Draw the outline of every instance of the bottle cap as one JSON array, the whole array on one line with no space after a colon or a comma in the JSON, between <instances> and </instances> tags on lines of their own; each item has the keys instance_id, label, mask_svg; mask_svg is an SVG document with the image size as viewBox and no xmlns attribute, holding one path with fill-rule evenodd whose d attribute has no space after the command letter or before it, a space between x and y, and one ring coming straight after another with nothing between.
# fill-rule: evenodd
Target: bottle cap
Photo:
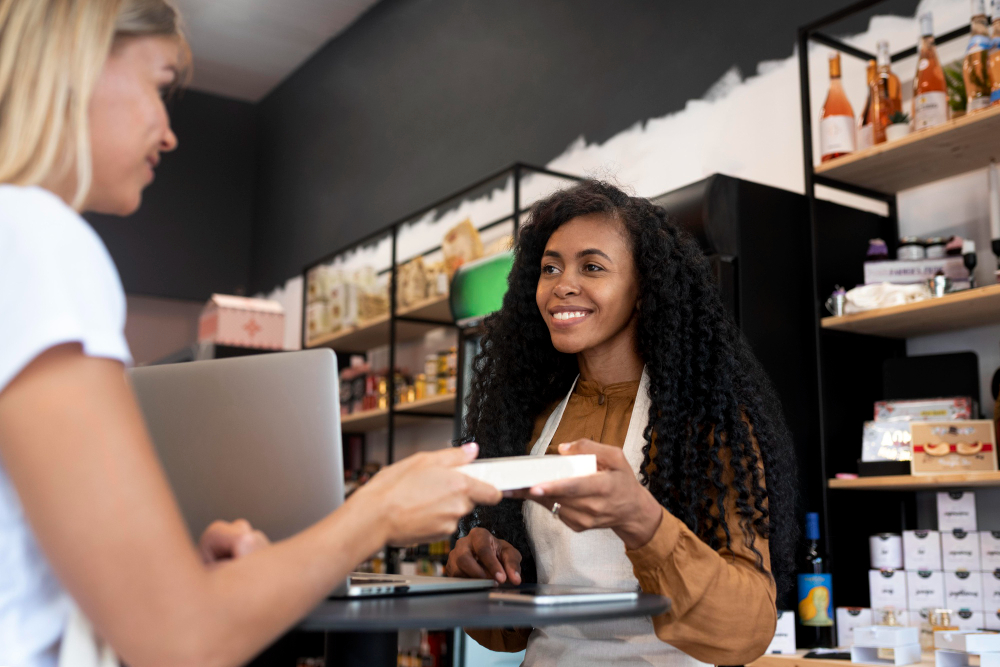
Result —
<instances>
[{"instance_id":1,"label":"bottle cap","mask_svg":"<svg viewBox=\"0 0 1000 667\"><path fill-rule=\"evenodd\" d=\"M920 29L922 37L933 36L933 17L932 12L927 12L919 16Z\"/></svg>"},{"instance_id":2,"label":"bottle cap","mask_svg":"<svg viewBox=\"0 0 1000 667\"><path fill-rule=\"evenodd\" d=\"M888 65L890 64L890 59L889 44L887 40L879 40L876 45L877 58L879 66Z\"/></svg>"},{"instance_id":3,"label":"bottle cap","mask_svg":"<svg viewBox=\"0 0 1000 667\"><path fill-rule=\"evenodd\" d=\"M806 514L806 538L809 540L820 540L819 518L819 514L817 513L811 512Z\"/></svg>"}]
</instances>

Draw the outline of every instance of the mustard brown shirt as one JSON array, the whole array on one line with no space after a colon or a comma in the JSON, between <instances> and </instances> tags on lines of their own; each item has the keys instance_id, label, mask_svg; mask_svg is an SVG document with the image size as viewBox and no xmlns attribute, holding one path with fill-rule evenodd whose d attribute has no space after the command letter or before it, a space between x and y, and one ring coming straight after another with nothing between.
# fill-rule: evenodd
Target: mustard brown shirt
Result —
<instances>
[{"instance_id":1,"label":"mustard brown shirt","mask_svg":"<svg viewBox=\"0 0 1000 667\"><path fill-rule=\"evenodd\" d=\"M667 596L672 602L671 612L652 618L657 637L701 661L718 665L743 664L763 655L773 635L777 619L775 582L770 573L768 542L757 535L754 543L763 558L764 572L757 567L757 557L746 545L735 507L736 493L734 489L725 499L732 547L713 550L678 519L664 509L660 526L648 544L634 550L625 550L643 592ZM558 444L584 439L623 448L640 381L613 384L602 387L596 383L580 380L569 399L563 416L546 454L556 454ZM526 648L531 628L495 628L466 631L470 636L486 648L497 651L516 652ZM528 451L536 441L553 409L554 405L537 418ZM723 477L731 489L733 485L732 471L727 467Z\"/></svg>"}]
</instances>

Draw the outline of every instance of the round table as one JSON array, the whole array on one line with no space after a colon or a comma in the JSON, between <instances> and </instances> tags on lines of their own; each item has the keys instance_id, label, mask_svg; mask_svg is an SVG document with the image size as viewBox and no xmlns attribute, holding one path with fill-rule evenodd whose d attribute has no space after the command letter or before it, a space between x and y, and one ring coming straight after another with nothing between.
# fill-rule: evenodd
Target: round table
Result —
<instances>
[{"instance_id":1,"label":"round table","mask_svg":"<svg viewBox=\"0 0 1000 667\"><path fill-rule=\"evenodd\" d=\"M456 628L529 627L587 622L629 617L661 615L670 609L670 601L664 597L642 593L637 600L621 603L566 604L543 607L489 601L487 591L362 599L331 599L322 603L302 621L298 629L326 633L326 664L350 667L390 667L396 665L398 646L398 630L423 628L435 630Z\"/></svg>"}]
</instances>

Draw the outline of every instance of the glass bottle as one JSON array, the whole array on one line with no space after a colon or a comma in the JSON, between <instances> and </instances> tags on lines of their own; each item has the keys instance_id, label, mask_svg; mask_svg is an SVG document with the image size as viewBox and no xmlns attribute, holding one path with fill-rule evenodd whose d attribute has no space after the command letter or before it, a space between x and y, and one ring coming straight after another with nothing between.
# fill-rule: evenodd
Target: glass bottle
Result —
<instances>
[{"instance_id":1,"label":"glass bottle","mask_svg":"<svg viewBox=\"0 0 1000 667\"><path fill-rule=\"evenodd\" d=\"M988 66L990 43L985 7L985 0L971 0L971 35L963 61L963 76L967 97L967 112L970 113L987 107L990 102L990 82Z\"/></svg>"},{"instance_id":2,"label":"glass bottle","mask_svg":"<svg viewBox=\"0 0 1000 667\"><path fill-rule=\"evenodd\" d=\"M831 52L829 61L830 87L821 112L820 133L821 161L824 162L854 151L856 142L853 110L843 89L841 82L840 56L838 52Z\"/></svg>"},{"instance_id":3,"label":"glass bottle","mask_svg":"<svg viewBox=\"0 0 1000 667\"><path fill-rule=\"evenodd\" d=\"M991 0L991 11L992 21L989 52L989 74L991 85L991 104L995 104L1000 103L1000 0Z\"/></svg>"},{"instance_id":4,"label":"glass bottle","mask_svg":"<svg viewBox=\"0 0 1000 667\"><path fill-rule=\"evenodd\" d=\"M826 567L827 563L820 542L819 517L818 513L806 513L806 543L805 552L798 570L798 620L797 645L802 648L827 648L834 647L832 589L832 578Z\"/></svg>"},{"instance_id":5,"label":"glass bottle","mask_svg":"<svg viewBox=\"0 0 1000 667\"><path fill-rule=\"evenodd\" d=\"M889 115L902 111L902 98L901 87L899 79L891 70L891 59L888 40L879 40L876 45L877 51L877 55L878 75L886 79L886 90L888 98L891 104Z\"/></svg>"},{"instance_id":6,"label":"glass bottle","mask_svg":"<svg viewBox=\"0 0 1000 667\"><path fill-rule=\"evenodd\" d=\"M869 85L869 108L865 111L869 119L871 137L873 145L882 143L886 140L885 129L889 124L893 111L888 92L888 78L879 71L872 79Z\"/></svg>"},{"instance_id":7,"label":"glass bottle","mask_svg":"<svg viewBox=\"0 0 1000 667\"><path fill-rule=\"evenodd\" d=\"M912 106L913 130L919 130L929 128L946 122L950 117L950 108L948 104L947 91L944 74L936 52L933 31L933 18L931 12L920 15L921 37L917 70L914 78Z\"/></svg>"},{"instance_id":8,"label":"glass bottle","mask_svg":"<svg viewBox=\"0 0 1000 667\"><path fill-rule=\"evenodd\" d=\"M877 66L875 60L869 60L867 64L867 69L866 74L868 90L868 96L858 121L857 142L857 150L862 150L874 145L871 117L872 86L877 76Z\"/></svg>"}]
</instances>

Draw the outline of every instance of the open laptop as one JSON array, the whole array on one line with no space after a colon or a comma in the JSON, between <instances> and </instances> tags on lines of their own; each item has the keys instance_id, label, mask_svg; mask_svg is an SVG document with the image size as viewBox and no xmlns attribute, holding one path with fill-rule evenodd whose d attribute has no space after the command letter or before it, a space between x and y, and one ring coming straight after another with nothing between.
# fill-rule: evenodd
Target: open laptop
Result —
<instances>
[{"instance_id":1,"label":"open laptop","mask_svg":"<svg viewBox=\"0 0 1000 667\"><path fill-rule=\"evenodd\" d=\"M344 500L337 361L331 349L320 349L136 368L128 373L151 436L191 534L195 541L212 521L244 518L275 541L294 535L338 508ZM333 595L355 597L477 590L494 587L491 580L459 579L354 573Z\"/></svg>"}]
</instances>

